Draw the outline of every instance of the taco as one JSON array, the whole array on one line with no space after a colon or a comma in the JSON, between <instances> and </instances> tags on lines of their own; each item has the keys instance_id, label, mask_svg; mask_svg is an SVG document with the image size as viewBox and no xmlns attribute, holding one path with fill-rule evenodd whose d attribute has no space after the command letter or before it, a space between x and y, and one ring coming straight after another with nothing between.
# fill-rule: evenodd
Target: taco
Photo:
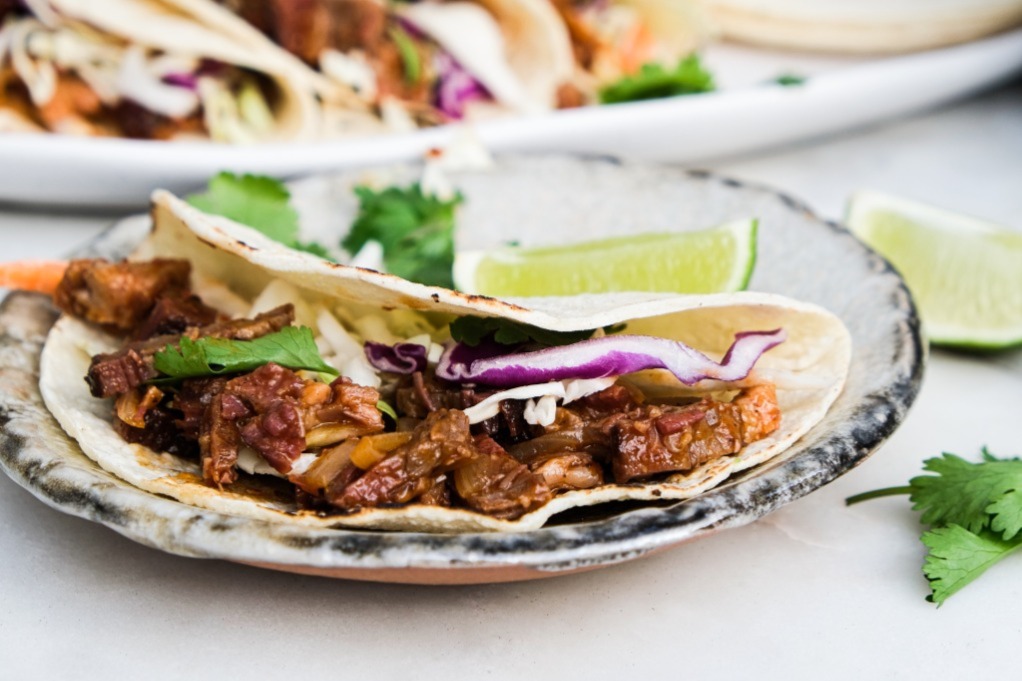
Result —
<instances>
[{"instance_id":1,"label":"taco","mask_svg":"<svg viewBox=\"0 0 1022 681\"><path fill-rule=\"evenodd\" d=\"M583 101L594 102L600 89L639 72L643 66L658 66L670 69L703 45L712 32L699 3L685 0L546 0L556 10L568 32L576 67L574 82Z\"/></svg>"},{"instance_id":2,"label":"taco","mask_svg":"<svg viewBox=\"0 0 1022 681\"><path fill-rule=\"evenodd\" d=\"M381 0L310 0L305 2L250 0L225 0L223 4L295 55L324 73L358 88L369 99L403 107L420 123L475 118L501 112L537 112L556 108L558 88L571 80L573 65L567 33L546 0L471 0L412 2L385 2ZM197 7L209 4L209 0L175 0L179 4Z\"/></svg>"},{"instance_id":3,"label":"taco","mask_svg":"<svg viewBox=\"0 0 1022 681\"><path fill-rule=\"evenodd\" d=\"M210 139L223 142L292 141L337 134L356 134L381 127L368 107L352 93L323 77L231 14L213 5L221 22L207 21L170 3L157 0L40 0L19 6L6 3L0 11L0 106L11 120L21 119L25 124L4 126L8 130L29 125L59 133L151 139ZM333 130L325 130L326 111L335 110Z\"/></svg>"},{"instance_id":4,"label":"taco","mask_svg":"<svg viewBox=\"0 0 1022 681\"><path fill-rule=\"evenodd\" d=\"M237 143L308 140L402 130L502 112L529 113L555 108L558 88L571 77L573 69L567 35L545 0L523 0L495 9L490 2L439 2L387 4L377 0L350 0L307 2L233 2L222 5L210 0L38 0L23 6L0 2L0 131L46 130L61 133L153 139L207 139Z\"/></svg>"},{"instance_id":5,"label":"taco","mask_svg":"<svg viewBox=\"0 0 1022 681\"><path fill-rule=\"evenodd\" d=\"M163 191L154 195L152 233L130 262L77 261L68 266L54 300L66 312L52 329L42 355L40 386L48 409L91 459L129 484L189 505L262 520L318 526L442 532L527 530L540 527L561 511L609 502L687 499L724 482L729 476L775 458L819 421L842 389L850 358L850 337L837 317L815 306L764 293L700 296L621 294L502 301L409 282L387 274L332 263L282 246L251 229L198 211Z\"/></svg>"},{"instance_id":6,"label":"taco","mask_svg":"<svg viewBox=\"0 0 1022 681\"><path fill-rule=\"evenodd\" d=\"M1014 0L951 0L935 3L929 0L730 0L705 0L707 9L726 39L777 48L853 54L886 54L931 49L974 40L1022 25L1022 5Z\"/></svg>"}]
</instances>

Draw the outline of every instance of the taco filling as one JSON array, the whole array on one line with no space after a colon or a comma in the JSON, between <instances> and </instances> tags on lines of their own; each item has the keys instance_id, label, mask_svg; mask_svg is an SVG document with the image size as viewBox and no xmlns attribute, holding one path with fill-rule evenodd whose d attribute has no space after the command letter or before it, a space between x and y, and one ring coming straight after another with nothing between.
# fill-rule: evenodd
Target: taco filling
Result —
<instances>
[{"instance_id":1,"label":"taco filling","mask_svg":"<svg viewBox=\"0 0 1022 681\"><path fill-rule=\"evenodd\" d=\"M205 485L228 491L248 474L277 476L288 481L297 507L328 516L409 505L459 508L501 519L517 519L568 492L605 486L657 482L729 456L777 431L783 419L774 385L750 373L761 356L785 340L784 330L739 332L721 362L714 361L680 341L634 334L619 326L580 332L554 332L497 318L335 307L302 299L302 290L280 279L272 280L252 304L220 294L238 315L211 306L191 289L191 266L186 259L156 259L142 262L72 261L53 299L64 312L123 340L119 349L92 355L86 379L92 397L112 400L110 419L123 441L199 462ZM633 377L650 370L669 371L682 387L708 380L720 381L720 389L700 395L644 390Z\"/></svg>"}]
</instances>

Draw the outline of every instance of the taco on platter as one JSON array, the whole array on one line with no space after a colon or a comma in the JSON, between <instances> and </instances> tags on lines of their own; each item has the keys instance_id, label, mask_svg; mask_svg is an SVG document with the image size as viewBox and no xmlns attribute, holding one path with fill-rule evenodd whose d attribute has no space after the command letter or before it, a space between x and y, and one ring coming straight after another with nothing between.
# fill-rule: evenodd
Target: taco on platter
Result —
<instances>
[{"instance_id":1,"label":"taco on platter","mask_svg":"<svg viewBox=\"0 0 1022 681\"><path fill-rule=\"evenodd\" d=\"M850 359L850 336L837 317L818 307L762 292L719 295L612 294L502 301L409 282L391 275L340 265L282 246L250 228L203 213L166 193L154 194L152 234L129 262L73 261L66 268L54 299L65 313L50 332L41 360L41 390L48 408L85 453L109 472L142 489L189 505L262 520L318 526L432 532L511 531L540 528L560 511L614 501L683 500L719 485L731 475L776 458L821 419L844 385Z\"/></svg>"},{"instance_id":2,"label":"taco on platter","mask_svg":"<svg viewBox=\"0 0 1022 681\"><path fill-rule=\"evenodd\" d=\"M387 3L377 0L342 0L334 2L233 2L222 4L208 0L34 0L25 4L0 3L0 131L21 132L28 130L149 139L206 139L235 143L300 141L413 129L474 116L545 111L557 107L559 88L571 79L573 66L567 33L545 0L458 2Z\"/></svg>"},{"instance_id":3,"label":"taco on platter","mask_svg":"<svg viewBox=\"0 0 1022 681\"><path fill-rule=\"evenodd\" d=\"M725 37L732 40L779 48L855 54L882 54L931 49L977 39L1022 25L1022 3L1013 0L857 0L704 0L708 11Z\"/></svg>"}]
</instances>

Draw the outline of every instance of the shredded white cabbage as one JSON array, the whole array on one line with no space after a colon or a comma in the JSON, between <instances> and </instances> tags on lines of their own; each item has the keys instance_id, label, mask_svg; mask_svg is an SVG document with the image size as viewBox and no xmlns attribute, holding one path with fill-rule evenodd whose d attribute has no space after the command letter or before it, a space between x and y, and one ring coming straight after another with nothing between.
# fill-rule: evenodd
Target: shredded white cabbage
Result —
<instances>
[{"instance_id":1,"label":"shredded white cabbage","mask_svg":"<svg viewBox=\"0 0 1022 681\"><path fill-rule=\"evenodd\" d=\"M547 426L553 423L556 418L556 397L548 395L540 398L538 401L531 399L527 401L523 415L526 422L532 425Z\"/></svg>"},{"instance_id":2,"label":"shredded white cabbage","mask_svg":"<svg viewBox=\"0 0 1022 681\"><path fill-rule=\"evenodd\" d=\"M236 94L226 83L211 77L203 77L198 80L198 95L203 105L204 121L211 138L220 142L240 144L251 144L265 138L272 129L273 121L269 106L254 80L250 78L243 78Z\"/></svg>"},{"instance_id":3,"label":"shredded white cabbage","mask_svg":"<svg viewBox=\"0 0 1022 681\"><path fill-rule=\"evenodd\" d=\"M386 128L394 132L414 132L418 127L415 121L402 102L393 97L382 97L379 103L380 116Z\"/></svg>"},{"instance_id":4,"label":"shredded white cabbage","mask_svg":"<svg viewBox=\"0 0 1022 681\"><path fill-rule=\"evenodd\" d=\"M273 279L260 293L253 302L247 316L251 317L261 313L269 311L290 302L294 306L296 323L301 326L308 326L317 332L317 316L313 310L311 305L302 299L302 293L299 288L288 282L281 279Z\"/></svg>"},{"instance_id":5,"label":"shredded white cabbage","mask_svg":"<svg viewBox=\"0 0 1022 681\"><path fill-rule=\"evenodd\" d=\"M325 361L339 371L341 375L350 379L357 384L373 387L379 387L381 383L379 375L369 362L365 355L362 342L344 328L328 310L320 310L317 319L321 339L329 346L329 352L323 353Z\"/></svg>"},{"instance_id":6,"label":"shredded white cabbage","mask_svg":"<svg viewBox=\"0 0 1022 681\"><path fill-rule=\"evenodd\" d=\"M320 69L327 77L350 87L365 101L370 103L375 100L377 93L377 79L373 69L366 59L364 55L357 51L345 54L333 49L329 48L320 53Z\"/></svg>"},{"instance_id":7,"label":"shredded white cabbage","mask_svg":"<svg viewBox=\"0 0 1022 681\"><path fill-rule=\"evenodd\" d=\"M609 387L615 383L616 377L593 379L575 379L523 386L498 392L469 408L464 410L471 424L479 423L499 414L499 402L508 399L517 399L522 400L547 397L558 398L565 404Z\"/></svg>"},{"instance_id":8,"label":"shredded white cabbage","mask_svg":"<svg viewBox=\"0 0 1022 681\"><path fill-rule=\"evenodd\" d=\"M125 50L117 80L118 90L125 97L153 111L172 118L183 118L196 111L199 105L198 94L188 89L168 84L162 81L163 74L157 73L151 69L146 57L145 50L140 46L134 45Z\"/></svg>"}]
</instances>

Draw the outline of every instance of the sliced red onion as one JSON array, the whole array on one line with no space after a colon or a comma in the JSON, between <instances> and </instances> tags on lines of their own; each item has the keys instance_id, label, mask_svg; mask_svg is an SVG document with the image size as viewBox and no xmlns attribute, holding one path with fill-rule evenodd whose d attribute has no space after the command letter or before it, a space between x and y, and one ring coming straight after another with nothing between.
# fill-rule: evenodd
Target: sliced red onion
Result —
<instances>
[{"instance_id":1,"label":"sliced red onion","mask_svg":"<svg viewBox=\"0 0 1022 681\"><path fill-rule=\"evenodd\" d=\"M436 107L447 116L453 119L459 119L463 118L467 104L471 101L493 99L485 87L455 59L447 53L442 52L437 54L434 61L438 75L438 80L436 94Z\"/></svg>"},{"instance_id":2,"label":"sliced red onion","mask_svg":"<svg viewBox=\"0 0 1022 681\"><path fill-rule=\"evenodd\" d=\"M428 348L415 343L398 343L392 346L387 344L369 341L364 344L365 354L371 365L378 370L400 374L411 374L417 371L424 371L427 365Z\"/></svg>"},{"instance_id":3,"label":"sliced red onion","mask_svg":"<svg viewBox=\"0 0 1022 681\"><path fill-rule=\"evenodd\" d=\"M198 79L196 75L191 73L169 73L162 76L162 81L166 84L187 89L192 91L196 91L198 86Z\"/></svg>"},{"instance_id":4,"label":"sliced red onion","mask_svg":"<svg viewBox=\"0 0 1022 681\"><path fill-rule=\"evenodd\" d=\"M589 379L623 375L647 369L667 369L682 383L690 385L705 379L736 381L746 377L762 354L784 341L787 336L783 329L736 333L735 340L719 364L684 343L661 338L632 335L613 335L535 351L494 356L481 356L478 350L456 342L446 349L435 371L439 378L460 383L472 382L501 387L509 387L569 379Z\"/></svg>"}]
</instances>

